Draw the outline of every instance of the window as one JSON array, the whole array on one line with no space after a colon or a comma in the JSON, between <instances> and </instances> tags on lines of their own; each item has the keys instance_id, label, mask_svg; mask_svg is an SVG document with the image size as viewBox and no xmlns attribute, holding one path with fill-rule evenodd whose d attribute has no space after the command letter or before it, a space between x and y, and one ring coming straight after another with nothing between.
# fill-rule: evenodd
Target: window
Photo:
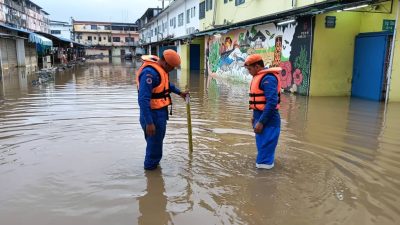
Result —
<instances>
[{"instance_id":1,"label":"window","mask_svg":"<svg viewBox=\"0 0 400 225\"><path fill-rule=\"evenodd\" d=\"M134 38L129 37L125 37L125 42L134 42Z\"/></svg>"},{"instance_id":2,"label":"window","mask_svg":"<svg viewBox=\"0 0 400 225\"><path fill-rule=\"evenodd\" d=\"M108 42L111 42L111 37L109 35L108 40Z\"/></svg>"},{"instance_id":3,"label":"window","mask_svg":"<svg viewBox=\"0 0 400 225\"><path fill-rule=\"evenodd\" d=\"M113 37L112 40L113 38L113 42L120 42L120 37Z\"/></svg>"},{"instance_id":4,"label":"window","mask_svg":"<svg viewBox=\"0 0 400 225\"><path fill-rule=\"evenodd\" d=\"M51 30L51 34L56 34L54 35L61 34L61 30Z\"/></svg>"},{"instance_id":5,"label":"window","mask_svg":"<svg viewBox=\"0 0 400 225\"><path fill-rule=\"evenodd\" d=\"M190 11L191 12L189 8L186 13L186 22L187 24L190 23L190 13L191 15Z\"/></svg>"},{"instance_id":6,"label":"window","mask_svg":"<svg viewBox=\"0 0 400 225\"><path fill-rule=\"evenodd\" d=\"M212 10L212 6L213 2L212 0L206 0L206 11Z\"/></svg>"},{"instance_id":7,"label":"window","mask_svg":"<svg viewBox=\"0 0 400 225\"><path fill-rule=\"evenodd\" d=\"M175 17L171 19L170 20L170 27L174 27L175 29L176 25L176 17Z\"/></svg>"},{"instance_id":8,"label":"window","mask_svg":"<svg viewBox=\"0 0 400 225\"><path fill-rule=\"evenodd\" d=\"M184 13L182 13L178 15L178 26L180 26L178 27L183 26L184 20Z\"/></svg>"},{"instance_id":9,"label":"window","mask_svg":"<svg viewBox=\"0 0 400 225\"><path fill-rule=\"evenodd\" d=\"M224 0L225 5L228 1L229 0Z\"/></svg>"},{"instance_id":10,"label":"window","mask_svg":"<svg viewBox=\"0 0 400 225\"><path fill-rule=\"evenodd\" d=\"M91 25L91 30L97 30L97 25Z\"/></svg>"},{"instance_id":11,"label":"window","mask_svg":"<svg viewBox=\"0 0 400 225\"><path fill-rule=\"evenodd\" d=\"M245 3L245 0L235 0L235 6L241 5L241 4Z\"/></svg>"},{"instance_id":12,"label":"window","mask_svg":"<svg viewBox=\"0 0 400 225\"><path fill-rule=\"evenodd\" d=\"M197 7L193 7L191 11L191 16L192 18L195 17L195 16L196 12L195 14L196 10L195 12L196 8Z\"/></svg>"},{"instance_id":13,"label":"window","mask_svg":"<svg viewBox=\"0 0 400 225\"><path fill-rule=\"evenodd\" d=\"M205 18L205 2L201 2L199 5L199 19L201 19Z\"/></svg>"},{"instance_id":14,"label":"window","mask_svg":"<svg viewBox=\"0 0 400 225\"><path fill-rule=\"evenodd\" d=\"M105 37L103 37L103 41L106 41L108 39Z\"/></svg>"},{"instance_id":15,"label":"window","mask_svg":"<svg viewBox=\"0 0 400 225\"><path fill-rule=\"evenodd\" d=\"M92 36L88 36L87 39L88 41L92 41Z\"/></svg>"}]
</instances>

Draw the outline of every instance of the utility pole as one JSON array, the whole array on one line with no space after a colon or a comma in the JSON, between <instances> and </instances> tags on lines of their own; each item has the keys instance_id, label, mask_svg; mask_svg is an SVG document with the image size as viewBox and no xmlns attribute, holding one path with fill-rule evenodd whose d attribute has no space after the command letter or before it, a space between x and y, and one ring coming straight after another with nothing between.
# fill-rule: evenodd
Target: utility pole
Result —
<instances>
[{"instance_id":1,"label":"utility pole","mask_svg":"<svg viewBox=\"0 0 400 225\"><path fill-rule=\"evenodd\" d=\"M71 36L73 37L71 37L74 42L75 40L75 36L74 23L74 19L71 15L70 20L71 18L72 31L72 35Z\"/></svg>"}]
</instances>

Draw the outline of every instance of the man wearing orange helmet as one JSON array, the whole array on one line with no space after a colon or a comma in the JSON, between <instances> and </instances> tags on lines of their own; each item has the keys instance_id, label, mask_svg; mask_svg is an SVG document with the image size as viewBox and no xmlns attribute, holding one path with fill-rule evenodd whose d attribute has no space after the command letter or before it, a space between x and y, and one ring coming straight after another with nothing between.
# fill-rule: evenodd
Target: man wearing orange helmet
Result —
<instances>
[{"instance_id":1,"label":"man wearing orange helmet","mask_svg":"<svg viewBox=\"0 0 400 225\"><path fill-rule=\"evenodd\" d=\"M272 169L274 166L275 151L278 141L280 133L280 117L279 113L280 103L280 93L281 87L280 74L282 69L278 67L266 69L261 55L257 54L254 54L247 57L245 61L245 66L253 77L250 85L249 102L249 109L253 109L252 125L255 133L257 149L258 152L256 162L256 168L265 169Z\"/></svg>"},{"instance_id":2,"label":"man wearing orange helmet","mask_svg":"<svg viewBox=\"0 0 400 225\"><path fill-rule=\"evenodd\" d=\"M136 81L138 89L138 101L140 108L140 122L145 135L146 142L147 142L144 166L145 170L151 170L156 169L162 157L163 147L163 140L165 136L167 120L168 120L168 106L172 104L170 93L172 92L179 95L184 99L188 93L186 92L182 92L171 83L169 81L169 73L181 64L180 56L173 50L169 49L164 51L161 59L156 56L141 56L144 62L137 72L136 77Z\"/></svg>"}]
</instances>

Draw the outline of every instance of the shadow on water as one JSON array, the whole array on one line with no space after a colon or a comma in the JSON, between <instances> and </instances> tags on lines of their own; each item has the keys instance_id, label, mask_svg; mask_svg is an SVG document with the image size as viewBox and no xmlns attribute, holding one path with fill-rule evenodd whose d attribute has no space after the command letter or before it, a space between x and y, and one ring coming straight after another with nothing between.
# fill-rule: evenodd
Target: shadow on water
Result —
<instances>
[{"instance_id":1,"label":"shadow on water","mask_svg":"<svg viewBox=\"0 0 400 225\"><path fill-rule=\"evenodd\" d=\"M173 96L174 112L169 121L164 146L164 155L160 170L145 173L142 169L145 145L139 122L139 111L135 81L136 62L106 58L88 62L83 66L57 73L54 82L37 86L30 85L34 75L23 70L3 72L0 88L0 161L0 224L55 224L124 224L366 224L396 224L400 219L398 205L400 193L400 103L391 103L385 108L383 104L358 99L335 97L307 97L283 94L281 107L282 131L277 151L276 167L271 171L255 170L256 147L250 123L251 112L247 108L247 84L207 78L202 72L181 70L171 73L171 79L180 89L190 88L191 95L194 153L188 153L185 103L177 96Z\"/></svg>"}]
</instances>

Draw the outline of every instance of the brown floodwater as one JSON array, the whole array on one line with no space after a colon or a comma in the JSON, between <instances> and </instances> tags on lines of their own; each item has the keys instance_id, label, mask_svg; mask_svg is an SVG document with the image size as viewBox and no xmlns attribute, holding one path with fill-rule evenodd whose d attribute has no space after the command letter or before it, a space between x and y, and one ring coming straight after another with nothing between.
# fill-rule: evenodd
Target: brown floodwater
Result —
<instances>
[{"instance_id":1,"label":"brown floodwater","mask_svg":"<svg viewBox=\"0 0 400 225\"><path fill-rule=\"evenodd\" d=\"M149 172L143 170L145 142L139 122L139 110L134 76L135 64L114 59L112 63L106 61L88 62L83 66L57 73L54 82L33 87L34 74L25 70L3 71L0 87L0 225L47 224L51 225L83 224L87 225L132 224L341 224L400 224L400 104L391 103L386 107L380 103L341 97L306 97L287 94L282 96L282 131L277 150L276 167L270 171L255 169L256 146L250 124L250 112L247 108L247 85L224 80L208 80L202 73L181 71L171 74L171 79L182 89L189 85L191 91L194 152L190 155L188 149L185 103L174 95L174 113L168 123L161 169Z\"/></svg>"}]
</instances>

